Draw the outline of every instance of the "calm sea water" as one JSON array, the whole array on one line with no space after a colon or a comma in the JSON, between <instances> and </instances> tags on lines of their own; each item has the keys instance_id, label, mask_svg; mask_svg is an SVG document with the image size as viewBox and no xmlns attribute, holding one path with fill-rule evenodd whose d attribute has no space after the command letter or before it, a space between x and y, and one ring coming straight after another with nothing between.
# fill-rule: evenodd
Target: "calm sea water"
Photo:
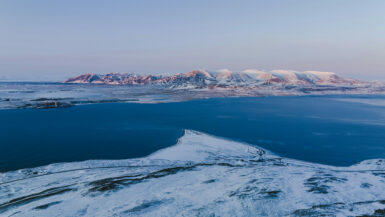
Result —
<instances>
[{"instance_id":1,"label":"calm sea water","mask_svg":"<svg viewBox=\"0 0 385 217\"><path fill-rule=\"evenodd\" d=\"M263 147L282 156L308 161L332 165L343 166L374 158L385 158L385 106L366 104L370 102L384 102L385 97L352 97L356 101L362 101L366 103L349 102L350 98L346 96L343 102L336 96L323 96L321 97L278 97L256 98L223 98L174 103L152 104L127 104L119 103L86 105L69 108L42 110L36 109L14 110L0 110L0 171L6 171L49 164L50 163L76 161L92 159L120 159L142 157L162 148L175 144L178 138L183 135L183 129L191 129Z\"/></svg>"}]
</instances>

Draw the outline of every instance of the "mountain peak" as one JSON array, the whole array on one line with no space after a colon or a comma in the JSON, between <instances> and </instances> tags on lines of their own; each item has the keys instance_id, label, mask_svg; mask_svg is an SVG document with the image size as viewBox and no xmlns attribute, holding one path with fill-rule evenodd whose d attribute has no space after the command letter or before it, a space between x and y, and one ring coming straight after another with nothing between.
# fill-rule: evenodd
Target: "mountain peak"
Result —
<instances>
[{"instance_id":1,"label":"mountain peak","mask_svg":"<svg viewBox=\"0 0 385 217\"><path fill-rule=\"evenodd\" d=\"M150 74L142 75L130 73L121 73L113 72L102 75L98 75L94 73L88 73L68 79L63 83L89 83L115 85L132 85L155 84L169 85L173 87L178 86L194 86L199 87L224 85L229 86L250 85L254 86L262 84L277 85L350 85L355 84L360 81L338 77L334 72L308 71L280 70L264 71L253 69L249 69L239 72L234 72L227 69L222 69L215 72L209 72L205 70L195 70L185 73L170 75L152 75Z\"/></svg>"},{"instance_id":2,"label":"mountain peak","mask_svg":"<svg viewBox=\"0 0 385 217\"><path fill-rule=\"evenodd\" d=\"M191 77L192 75L192 77L201 76L209 78L213 78L213 76L208 72L204 70L195 70L185 73L186 78L187 77Z\"/></svg>"}]
</instances>

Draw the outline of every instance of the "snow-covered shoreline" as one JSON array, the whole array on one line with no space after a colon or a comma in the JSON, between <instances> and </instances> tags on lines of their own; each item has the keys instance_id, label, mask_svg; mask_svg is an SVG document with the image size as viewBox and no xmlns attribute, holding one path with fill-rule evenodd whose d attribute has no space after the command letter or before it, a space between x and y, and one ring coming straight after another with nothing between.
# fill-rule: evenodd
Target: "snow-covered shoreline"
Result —
<instances>
[{"instance_id":1,"label":"snow-covered shoreline","mask_svg":"<svg viewBox=\"0 0 385 217\"><path fill-rule=\"evenodd\" d=\"M248 87L250 86L228 87L217 87L213 89L206 87L200 88L184 86L171 88L162 86L152 85L127 86L123 85L88 84L32 83L0 83L0 109L46 108L53 108L68 107L87 104L110 103L118 102L123 103L162 103L187 101L195 99L217 98L230 97L254 97L277 96L309 96L332 95L385 95L385 86L378 85L370 86L356 86L352 87L346 86L308 85L288 86L282 85L262 86Z\"/></svg>"},{"instance_id":2,"label":"snow-covered shoreline","mask_svg":"<svg viewBox=\"0 0 385 217\"><path fill-rule=\"evenodd\" d=\"M25 169L0 174L0 215L11 216L211 216L316 216L320 215L337 216L353 216L383 212L385 208L385 159L368 160L349 167L336 167L305 162L292 159L283 158L260 148L186 129L185 135L181 137L176 145L158 151L144 158L106 161L98 160L70 163L61 163L30 169Z\"/></svg>"}]
</instances>

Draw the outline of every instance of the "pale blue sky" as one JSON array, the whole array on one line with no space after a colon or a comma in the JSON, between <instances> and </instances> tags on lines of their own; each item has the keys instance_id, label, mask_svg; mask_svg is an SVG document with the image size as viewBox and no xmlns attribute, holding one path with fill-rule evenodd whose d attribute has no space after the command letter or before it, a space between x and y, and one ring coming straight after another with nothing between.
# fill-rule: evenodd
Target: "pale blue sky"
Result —
<instances>
[{"instance_id":1,"label":"pale blue sky","mask_svg":"<svg viewBox=\"0 0 385 217\"><path fill-rule=\"evenodd\" d=\"M203 69L214 70L224 68L236 71L251 68L263 70L283 69L331 71L356 78L373 79L385 79L385 0L321 0L317 1L303 0L267 0L263 1L251 0L228 1L224 0L165 1L159 0L113 0L109 1L87 0L68 0L62 1L44 0L1 0L0 5L0 79L27 80L60 80L73 75L88 72L102 73L115 71L120 72L154 73L161 72L184 72L194 69Z\"/></svg>"}]
</instances>

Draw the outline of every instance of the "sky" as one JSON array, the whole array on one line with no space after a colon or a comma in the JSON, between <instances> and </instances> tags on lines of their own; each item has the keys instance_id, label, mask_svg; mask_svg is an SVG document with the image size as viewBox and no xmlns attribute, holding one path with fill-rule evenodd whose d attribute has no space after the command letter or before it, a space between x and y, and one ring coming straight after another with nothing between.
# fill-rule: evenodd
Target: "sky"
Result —
<instances>
[{"instance_id":1,"label":"sky","mask_svg":"<svg viewBox=\"0 0 385 217\"><path fill-rule=\"evenodd\" d=\"M0 0L0 80L41 80L58 81L79 74L91 72L99 73L114 72L159 73L168 72L172 73L187 72L196 69L216 70L226 68L236 72L249 68L269 71L274 69L331 71L343 76L369 80L385 80L385 0L324 0L320 1L298 0L232 0L187 0L183 1L149 0L113 0L109 1L89 0L67 0L63 1L41 0Z\"/></svg>"}]
</instances>

